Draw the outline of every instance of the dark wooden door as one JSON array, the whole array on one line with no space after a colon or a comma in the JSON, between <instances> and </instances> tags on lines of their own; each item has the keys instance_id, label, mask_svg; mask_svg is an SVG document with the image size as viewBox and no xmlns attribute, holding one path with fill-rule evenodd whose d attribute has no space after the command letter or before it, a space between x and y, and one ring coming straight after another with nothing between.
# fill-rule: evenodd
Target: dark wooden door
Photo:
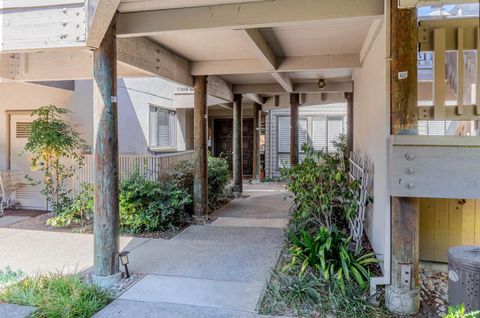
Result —
<instances>
[{"instance_id":1,"label":"dark wooden door","mask_svg":"<svg viewBox=\"0 0 480 318\"><path fill-rule=\"evenodd\" d=\"M219 157L221 156L227 159L229 163L230 169L232 169L232 151L233 129L233 119L214 119L214 156ZM253 119L243 119L243 176L251 176L253 173Z\"/></svg>"}]
</instances>

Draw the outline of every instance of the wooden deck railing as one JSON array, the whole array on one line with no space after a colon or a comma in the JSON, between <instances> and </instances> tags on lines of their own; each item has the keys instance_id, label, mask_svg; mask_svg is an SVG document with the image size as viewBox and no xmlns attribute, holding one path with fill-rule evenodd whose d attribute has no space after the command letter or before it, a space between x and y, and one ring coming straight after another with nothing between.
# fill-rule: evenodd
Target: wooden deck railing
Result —
<instances>
[{"instance_id":1,"label":"wooden deck railing","mask_svg":"<svg viewBox=\"0 0 480 318\"><path fill-rule=\"evenodd\" d=\"M180 152L155 156L149 155L145 156L137 155L120 155L119 160L120 177L127 177L132 175L136 170L150 180L158 180L163 176L179 162L194 159L194 151L183 151L185 152ZM93 183L93 156L90 154L85 155L85 165L77 170L72 178L71 188L74 193L80 193L82 183Z\"/></svg>"}]
</instances>

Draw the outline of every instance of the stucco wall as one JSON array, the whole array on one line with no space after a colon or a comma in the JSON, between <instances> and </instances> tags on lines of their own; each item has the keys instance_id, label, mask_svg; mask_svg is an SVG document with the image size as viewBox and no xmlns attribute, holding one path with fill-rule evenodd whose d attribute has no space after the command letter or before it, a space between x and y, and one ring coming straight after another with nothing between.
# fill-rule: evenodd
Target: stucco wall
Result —
<instances>
[{"instance_id":1,"label":"stucco wall","mask_svg":"<svg viewBox=\"0 0 480 318\"><path fill-rule=\"evenodd\" d=\"M91 148L93 144L93 88L91 80L75 81L74 92L46 86L24 83L4 82L0 83L0 169L5 169L7 165L7 111L14 111L21 110L30 111L42 106L51 104L67 108L72 111L68 116L82 134L87 143ZM118 94L119 148L120 154L135 154L139 155L148 154L149 122L149 104L170 108L173 108L173 101L176 85L158 78L129 78L118 80ZM193 149L193 109L180 109L177 114L177 151Z\"/></svg>"},{"instance_id":2,"label":"stucco wall","mask_svg":"<svg viewBox=\"0 0 480 318\"><path fill-rule=\"evenodd\" d=\"M0 169L4 169L7 168L7 131L8 127L7 118L7 111L11 111L32 110L41 106L52 104L59 106L67 107L69 105L72 94L72 92L50 87L24 83L2 82L0 85Z\"/></svg>"},{"instance_id":3,"label":"stucco wall","mask_svg":"<svg viewBox=\"0 0 480 318\"><path fill-rule=\"evenodd\" d=\"M384 23L363 63L362 68L355 70L353 74L354 86L354 150L370 161L373 166L373 196L374 202L368 208L366 230L375 251L382 259L384 254L389 253L390 203L387 186L387 169L389 125L389 104L387 100L387 73L386 50L386 32ZM381 264L387 266L389 264Z\"/></svg>"}]
</instances>

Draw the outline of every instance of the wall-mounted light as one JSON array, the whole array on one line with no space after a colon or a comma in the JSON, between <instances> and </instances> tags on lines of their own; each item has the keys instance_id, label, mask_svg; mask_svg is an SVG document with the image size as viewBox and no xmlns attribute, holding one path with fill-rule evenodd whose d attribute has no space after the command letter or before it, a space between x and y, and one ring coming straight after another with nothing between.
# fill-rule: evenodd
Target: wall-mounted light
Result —
<instances>
[{"instance_id":1,"label":"wall-mounted light","mask_svg":"<svg viewBox=\"0 0 480 318\"><path fill-rule=\"evenodd\" d=\"M326 87L326 84L324 79L319 79L317 83L318 88L322 89Z\"/></svg>"},{"instance_id":2,"label":"wall-mounted light","mask_svg":"<svg viewBox=\"0 0 480 318\"><path fill-rule=\"evenodd\" d=\"M128 268L129 261L128 254L131 252L127 251L124 251L119 254L120 263L125 267L126 278L130 278L130 276Z\"/></svg>"}]
</instances>

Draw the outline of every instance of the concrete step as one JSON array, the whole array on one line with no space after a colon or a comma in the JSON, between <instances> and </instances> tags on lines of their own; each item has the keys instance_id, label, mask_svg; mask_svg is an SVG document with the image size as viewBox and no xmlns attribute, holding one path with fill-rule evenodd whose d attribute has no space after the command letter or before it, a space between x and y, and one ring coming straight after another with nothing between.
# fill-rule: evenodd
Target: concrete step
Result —
<instances>
[{"instance_id":1,"label":"concrete step","mask_svg":"<svg viewBox=\"0 0 480 318\"><path fill-rule=\"evenodd\" d=\"M119 299L115 301L94 316L93 318L109 318L113 317L118 318L129 318L133 317L150 318L229 318L266 318L271 317L261 315L251 312L211 307L186 305L166 303L152 303Z\"/></svg>"},{"instance_id":2,"label":"concrete step","mask_svg":"<svg viewBox=\"0 0 480 318\"><path fill-rule=\"evenodd\" d=\"M253 312L255 309L264 285L264 282L253 282L249 283L203 279L173 276L147 275L118 298L124 300L139 301L153 303L169 303L220 308Z\"/></svg>"},{"instance_id":3,"label":"concrete step","mask_svg":"<svg viewBox=\"0 0 480 318\"><path fill-rule=\"evenodd\" d=\"M27 306L12 304L4 304L0 303L0 317L11 318L26 318L30 316L36 309L35 307Z\"/></svg>"}]
</instances>

